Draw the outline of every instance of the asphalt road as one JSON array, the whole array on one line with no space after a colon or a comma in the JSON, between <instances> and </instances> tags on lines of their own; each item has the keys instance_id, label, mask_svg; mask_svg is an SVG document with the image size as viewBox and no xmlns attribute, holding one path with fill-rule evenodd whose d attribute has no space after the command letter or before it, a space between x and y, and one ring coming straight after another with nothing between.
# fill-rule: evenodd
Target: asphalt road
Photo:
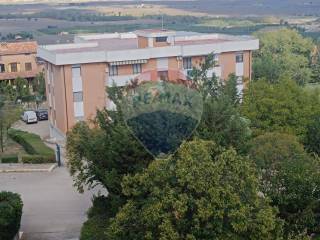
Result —
<instances>
[{"instance_id":1,"label":"asphalt road","mask_svg":"<svg viewBox=\"0 0 320 240\"><path fill-rule=\"evenodd\" d=\"M66 168L59 168L50 173L20 173L0 174L0 191L5 190L15 192L21 194L24 204L21 229L24 233L24 240L54 240L77 239L79 236L81 227L86 218L86 211L91 205L91 200L93 193L88 191L80 195L72 185L72 180Z\"/></svg>"}]
</instances>

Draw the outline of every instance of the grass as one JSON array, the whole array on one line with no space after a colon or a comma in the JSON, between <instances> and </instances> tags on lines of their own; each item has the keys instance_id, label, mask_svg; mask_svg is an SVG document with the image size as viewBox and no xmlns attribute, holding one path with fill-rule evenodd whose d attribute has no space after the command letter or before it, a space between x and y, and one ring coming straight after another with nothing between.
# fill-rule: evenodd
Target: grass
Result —
<instances>
[{"instance_id":1,"label":"grass","mask_svg":"<svg viewBox=\"0 0 320 240\"><path fill-rule=\"evenodd\" d=\"M15 141L21 145L28 154L35 155L50 156L54 156L54 151L50 148L44 144L40 137L38 135L26 132L20 130L10 129L9 132L9 136Z\"/></svg>"}]
</instances>

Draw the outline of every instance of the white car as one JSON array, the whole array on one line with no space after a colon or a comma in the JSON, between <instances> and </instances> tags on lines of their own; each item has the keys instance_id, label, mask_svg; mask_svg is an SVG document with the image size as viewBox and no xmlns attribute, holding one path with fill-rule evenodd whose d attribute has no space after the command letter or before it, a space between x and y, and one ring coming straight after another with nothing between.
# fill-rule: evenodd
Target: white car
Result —
<instances>
[{"instance_id":1,"label":"white car","mask_svg":"<svg viewBox=\"0 0 320 240\"><path fill-rule=\"evenodd\" d=\"M37 116L35 111L25 111L22 116L22 120L28 124L31 123L37 123L38 121Z\"/></svg>"}]
</instances>

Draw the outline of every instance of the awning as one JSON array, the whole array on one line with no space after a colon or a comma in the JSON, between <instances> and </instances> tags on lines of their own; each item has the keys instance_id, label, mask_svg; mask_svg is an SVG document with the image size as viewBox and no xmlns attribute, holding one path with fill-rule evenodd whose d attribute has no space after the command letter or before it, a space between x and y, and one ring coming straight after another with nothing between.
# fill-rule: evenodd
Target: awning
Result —
<instances>
[{"instance_id":1,"label":"awning","mask_svg":"<svg viewBox=\"0 0 320 240\"><path fill-rule=\"evenodd\" d=\"M135 60L119 61L109 63L110 66L128 65L137 64L142 64L147 63L147 59L144 59L140 60Z\"/></svg>"}]
</instances>

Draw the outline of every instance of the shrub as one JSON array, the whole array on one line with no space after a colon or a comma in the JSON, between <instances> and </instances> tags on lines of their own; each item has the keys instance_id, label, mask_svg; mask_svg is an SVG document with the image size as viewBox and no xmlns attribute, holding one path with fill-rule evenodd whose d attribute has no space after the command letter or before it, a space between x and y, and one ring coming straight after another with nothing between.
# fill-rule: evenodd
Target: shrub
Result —
<instances>
[{"instance_id":1,"label":"shrub","mask_svg":"<svg viewBox=\"0 0 320 240\"><path fill-rule=\"evenodd\" d=\"M81 230L81 235L80 240L101 240L106 239L105 232L108 225L108 219L116 214L116 212L112 210L112 201L113 197L97 196L93 198L93 204L91 208L88 210L87 216L88 214L88 219L84 224ZM120 199L115 199L116 202Z\"/></svg>"},{"instance_id":2,"label":"shrub","mask_svg":"<svg viewBox=\"0 0 320 240\"><path fill-rule=\"evenodd\" d=\"M14 193L8 192L0 192L0 239L3 240L12 240L19 230L22 213L23 204L21 199L19 195Z\"/></svg>"},{"instance_id":3,"label":"shrub","mask_svg":"<svg viewBox=\"0 0 320 240\"><path fill-rule=\"evenodd\" d=\"M15 141L21 145L22 145L25 150L28 154L35 155L52 156L54 157L55 155L53 150L44 144L40 137L38 135L18 130L12 129L11 128L8 132L9 136Z\"/></svg>"},{"instance_id":4,"label":"shrub","mask_svg":"<svg viewBox=\"0 0 320 240\"><path fill-rule=\"evenodd\" d=\"M0 163L18 163L18 156L16 155L7 155L0 157Z\"/></svg>"},{"instance_id":5,"label":"shrub","mask_svg":"<svg viewBox=\"0 0 320 240\"><path fill-rule=\"evenodd\" d=\"M83 226L81 231L81 235L80 240L102 240L106 239L105 232L107 226L107 222L106 219L100 216L95 216L86 221Z\"/></svg>"},{"instance_id":6,"label":"shrub","mask_svg":"<svg viewBox=\"0 0 320 240\"><path fill-rule=\"evenodd\" d=\"M37 155L23 155L22 158L22 163L29 164L36 164L51 163L55 163L55 156L51 156Z\"/></svg>"}]
</instances>

